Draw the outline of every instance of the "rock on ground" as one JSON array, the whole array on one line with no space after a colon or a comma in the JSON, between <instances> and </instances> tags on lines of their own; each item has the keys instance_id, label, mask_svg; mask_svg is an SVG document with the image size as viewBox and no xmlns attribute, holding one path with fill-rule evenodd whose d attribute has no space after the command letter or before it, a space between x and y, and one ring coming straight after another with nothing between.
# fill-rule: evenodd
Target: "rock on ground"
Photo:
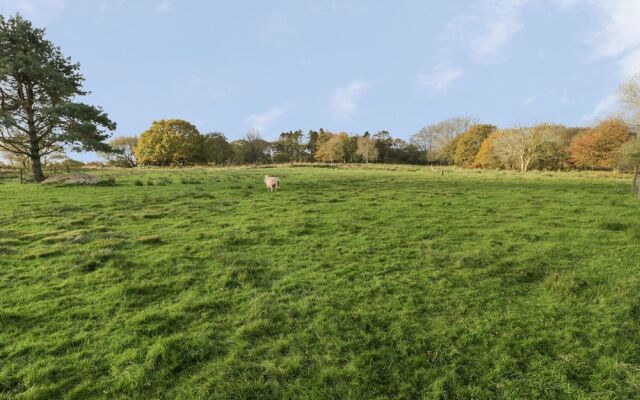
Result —
<instances>
[{"instance_id":1,"label":"rock on ground","mask_svg":"<svg viewBox=\"0 0 640 400\"><path fill-rule=\"evenodd\" d=\"M83 173L75 172L71 172L73 173L60 174L52 176L44 180L41 184L55 184L78 185L93 185L101 183L103 179L100 177Z\"/></svg>"}]
</instances>

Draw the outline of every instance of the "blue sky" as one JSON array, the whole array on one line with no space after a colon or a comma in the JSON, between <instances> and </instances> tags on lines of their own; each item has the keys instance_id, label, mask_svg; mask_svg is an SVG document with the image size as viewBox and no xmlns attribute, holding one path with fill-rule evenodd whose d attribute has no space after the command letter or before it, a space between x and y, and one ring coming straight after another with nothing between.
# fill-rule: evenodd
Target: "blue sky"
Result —
<instances>
[{"instance_id":1,"label":"blue sky","mask_svg":"<svg viewBox=\"0 0 640 400\"><path fill-rule=\"evenodd\" d=\"M531 0L369 1L359 0L237 1L155 0L124 1L60 0L0 0L0 14L20 13L47 29L49 38L62 47L64 53L81 63L90 95L85 101L102 106L118 124L117 135L140 134L156 119L183 118L195 124L203 132L222 131L231 139L239 138L250 128L258 128L266 139L273 139L283 130L320 128L357 133L384 129L405 140L424 126L455 115L468 115L499 126L547 121L575 125L588 125L616 110L617 85L640 70L640 0Z\"/></svg>"}]
</instances>

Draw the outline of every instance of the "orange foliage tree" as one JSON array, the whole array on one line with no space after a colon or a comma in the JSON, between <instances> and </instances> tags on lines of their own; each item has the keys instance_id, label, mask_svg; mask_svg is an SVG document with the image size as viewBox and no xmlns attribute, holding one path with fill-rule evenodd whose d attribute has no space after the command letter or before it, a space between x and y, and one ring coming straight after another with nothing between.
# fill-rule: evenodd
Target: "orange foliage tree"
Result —
<instances>
[{"instance_id":1,"label":"orange foliage tree","mask_svg":"<svg viewBox=\"0 0 640 400\"><path fill-rule=\"evenodd\" d=\"M500 161L496 154L494 145L497 138L501 135L501 131L495 131L485 140L482 143L473 163L473 167L478 168L499 168L501 165Z\"/></svg>"},{"instance_id":2,"label":"orange foliage tree","mask_svg":"<svg viewBox=\"0 0 640 400\"><path fill-rule=\"evenodd\" d=\"M585 168L608 169L616 167L622 146L632 137L629 129L625 123L616 119L611 119L602 122L595 127L588 130L582 135L574 138L569 148L570 159L570 163L577 167Z\"/></svg>"}]
</instances>

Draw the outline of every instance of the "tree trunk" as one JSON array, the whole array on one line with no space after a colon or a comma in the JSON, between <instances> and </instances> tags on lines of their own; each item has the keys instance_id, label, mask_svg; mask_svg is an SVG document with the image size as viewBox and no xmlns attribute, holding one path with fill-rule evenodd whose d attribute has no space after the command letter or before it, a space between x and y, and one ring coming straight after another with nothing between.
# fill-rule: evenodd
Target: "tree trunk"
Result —
<instances>
[{"instance_id":1,"label":"tree trunk","mask_svg":"<svg viewBox=\"0 0 640 400\"><path fill-rule=\"evenodd\" d=\"M41 162L39 155L38 157L34 158L31 159L32 167L32 171L34 179L37 182L42 182L45 178L44 174L43 174Z\"/></svg>"},{"instance_id":2,"label":"tree trunk","mask_svg":"<svg viewBox=\"0 0 640 400\"><path fill-rule=\"evenodd\" d=\"M38 182L42 182L45 178L42 168L40 150L37 142L32 141L31 143L30 156L32 173L35 181Z\"/></svg>"},{"instance_id":3,"label":"tree trunk","mask_svg":"<svg viewBox=\"0 0 640 400\"><path fill-rule=\"evenodd\" d=\"M30 142L30 157L33 176L36 182L42 182L45 178L44 174L42 170L40 145L35 124L34 109L33 110L34 98L34 91L33 86L29 81L26 86L26 97L27 105L25 110L27 115L28 130L28 134Z\"/></svg>"}]
</instances>

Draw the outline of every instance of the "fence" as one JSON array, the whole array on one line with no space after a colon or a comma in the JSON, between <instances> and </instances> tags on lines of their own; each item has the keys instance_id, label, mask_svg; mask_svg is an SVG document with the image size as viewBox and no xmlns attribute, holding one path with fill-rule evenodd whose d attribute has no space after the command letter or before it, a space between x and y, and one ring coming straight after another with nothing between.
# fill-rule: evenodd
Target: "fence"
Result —
<instances>
[{"instance_id":1,"label":"fence","mask_svg":"<svg viewBox=\"0 0 640 400\"><path fill-rule=\"evenodd\" d=\"M16 180L22 183L34 182L33 181L32 173L30 169L22 168L0 168L0 181ZM79 170L82 168L74 168L67 166L61 166L48 166L43 168L43 172L45 176L50 176L65 172L68 173L75 170Z\"/></svg>"},{"instance_id":2,"label":"fence","mask_svg":"<svg viewBox=\"0 0 640 400\"><path fill-rule=\"evenodd\" d=\"M636 166L634 170L633 181L632 190L636 197L640 200L640 166Z\"/></svg>"}]
</instances>

